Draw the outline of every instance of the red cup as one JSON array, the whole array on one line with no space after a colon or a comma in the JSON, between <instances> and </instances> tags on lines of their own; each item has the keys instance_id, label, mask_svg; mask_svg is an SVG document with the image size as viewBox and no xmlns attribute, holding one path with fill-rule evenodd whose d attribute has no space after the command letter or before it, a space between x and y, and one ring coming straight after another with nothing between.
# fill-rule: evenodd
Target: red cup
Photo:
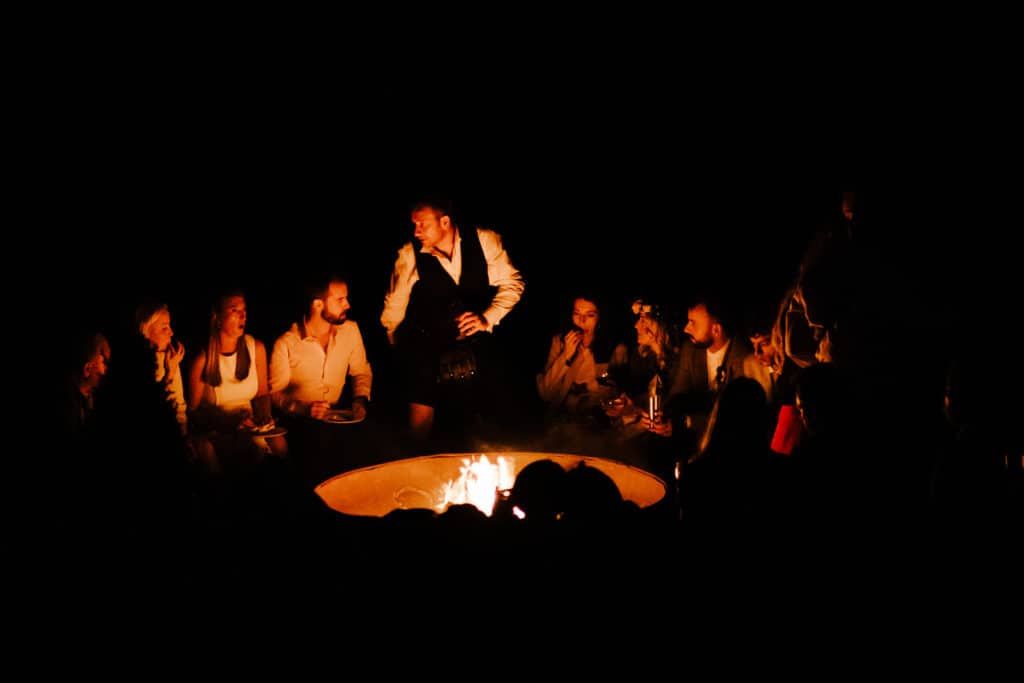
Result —
<instances>
[{"instance_id":1,"label":"red cup","mask_svg":"<svg viewBox=\"0 0 1024 683\"><path fill-rule=\"evenodd\" d=\"M770 447L775 452L789 456L798 443L803 432L803 425L799 413L795 405L786 404L781 407L776 426L771 442Z\"/></svg>"}]
</instances>

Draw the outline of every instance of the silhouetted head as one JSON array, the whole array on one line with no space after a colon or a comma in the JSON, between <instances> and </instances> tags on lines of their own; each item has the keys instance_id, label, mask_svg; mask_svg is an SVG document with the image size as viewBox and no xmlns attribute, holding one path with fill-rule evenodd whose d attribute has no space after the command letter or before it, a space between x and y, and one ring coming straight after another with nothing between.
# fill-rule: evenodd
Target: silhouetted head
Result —
<instances>
[{"instance_id":1,"label":"silhouetted head","mask_svg":"<svg viewBox=\"0 0 1024 683\"><path fill-rule=\"evenodd\" d=\"M555 521L563 510L567 472L559 465L551 460L545 459L535 461L525 466L517 476L508 501L513 510L518 509L525 519L531 521Z\"/></svg>"},{"instance_id":2,"label":"silhouetted head","mask_svg":"<svg viewBox=\"0 0 1024 683\"><path fill-rule=\"evenodd\" d=\"M619 490L612 478L600 470L580 462L580 464L570 470L566 478L566 503L562 519L568 522L585 524L608 521L619 516L623 511L623 499Z\"/></svg>"},{"instance_id":3,"label":"silhouetted head","mask_svg":"<svg viewBox=\"0 0 1024 683\"><path fill-rule=\"evenodd\" d=\"M796 379L796 404L808 433L813 435L827 432L849 420L850 387L842 370L832 363L817 363L801 370Z\"/></svg>"},{"instance_id":4,"label":"silhouetted head","mask_svg":"<svg viewBox=\"0 0 1024 683\"><path fill-rule=\"evenodd\" d=\"M735 447L750 448L767 445L766 437L768 424L767 400L765 392L760 383L749 377L740 376L733 379L726 384L718 396L712 410L700 450L717 449L729 450Z\"/></svg>"}]
</instances>

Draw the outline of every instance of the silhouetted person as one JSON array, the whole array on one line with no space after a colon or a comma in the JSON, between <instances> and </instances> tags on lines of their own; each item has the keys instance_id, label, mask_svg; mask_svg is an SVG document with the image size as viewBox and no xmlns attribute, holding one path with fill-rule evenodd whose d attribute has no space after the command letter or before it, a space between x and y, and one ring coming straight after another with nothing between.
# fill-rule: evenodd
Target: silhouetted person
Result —
<instances>
[{"instance_id":1,"label":"silhouetted person","mask_svg":"<svg viewBox=\"0 0 1024 683\"><path fill-rule=\"evenodd\" d=\"M681 470L679 503L684 521L705 531L726 533L733 538L737 534L758 534L775 529L782 523L785 499L782 457L769 449L766 428L768 418L766 398L763 389L756 380L740 376L727 383L717 398L698 452Z\"/></svg>"},{"instance_id":2,"label":"silhouetted person","mask_svg":"<svg viewBox=\"0 0 1024 683\"><path fill-rule=\"evenodd\" d=\"M588 529L592 530L613 525L620 522L625 512L622 495L613 479L599 469L581 462L568 471L564 484L565 498L562 521L580 530Z\"/></svg>"},{"instance_id":3,"label":"silhouetted person","mask_svg":"<svg viewBox=\"0 0 1024 683\"><path fill-rule=\"evenodd\" d=\"M931 484L932 505L940 525L946 529L955 527L962 531L981 534L1017 530L1021 520L1020 480L1022 452L1018 441L1022 385L1013 383L1012 377L994 372L989 358L965 357L952 362L948 372L944 402L945 412L951 431L934 469Z\"/></svg>"},{"instance_id":4,"label":"silhouetted person","mask_svg":"<svg viewBox=\"0 0 1024 683\"><path fill-rule=\"evenodd\" d=\"M71 340L70 361L65 385L62 389L66 398L66 409L62 415L68 436L75 437L82 435L91 425L96 409L96 395L106 375L111 356L111 348L106 336L99 332L88 331Z\"/></svg>"},{"instance_id":5,"label":"silhouetted person","mask_svg":"<svg viewBox=\"0 0 1024 683\"><path fill-rule=\"evenodd\" d=\"M508 505L514 514L532 525L549 524L558 520L564 510L566 502L566 487L567 473L562 466L551 460L536 460L524 467L517 476L508 500Z\"/></svg>"}]
</instances>

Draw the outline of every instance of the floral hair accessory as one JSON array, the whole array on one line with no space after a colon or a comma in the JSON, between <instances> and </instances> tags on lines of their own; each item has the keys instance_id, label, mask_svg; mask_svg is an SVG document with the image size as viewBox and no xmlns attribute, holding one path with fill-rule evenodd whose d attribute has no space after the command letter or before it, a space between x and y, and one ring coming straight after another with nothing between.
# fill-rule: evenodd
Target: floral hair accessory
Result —
<instances>
[{"instance_id":1,"label":"floral hair accessory","mask_svg":"<svg viewBox=\"0 0 1024 683\"><path fill-rule=\"evenodd\" d=\"M660 312L657 306L646 302L642 299L637 298L632 302L632 311L634 315L640 315L642 314L655 317L659 316Z\"/></svg>"}]
</instances>

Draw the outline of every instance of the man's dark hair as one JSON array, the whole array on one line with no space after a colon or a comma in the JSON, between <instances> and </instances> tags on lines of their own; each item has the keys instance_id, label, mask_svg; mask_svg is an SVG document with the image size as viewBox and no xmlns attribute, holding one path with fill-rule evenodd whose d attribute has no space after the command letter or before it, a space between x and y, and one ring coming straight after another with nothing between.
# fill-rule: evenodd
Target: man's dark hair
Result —
<instances>
[{"instance_id":1,"label":"man's dark hair","mask_svg":"<svg viewBox=\"0 0 1024 683\"><path fill-rule=\"evenodd\" d=\"M727 336L730 336L736 332L739 326L736 320L734 304L728 297L715 292L698 292L689 299L688 308L692 308L703 303L710 317L717 321L724 329Z\"/></svg>"},{"instance_id":2,"label":"man's dark hair","mask_svg":"<svg viewBox=\"0 0 1024 683\"><path fill-rule=\"evenodd\" d=\"M439 216L448 215L454 222L454 204L451 199L440 195L423 195L414 200L411 205L410 211L414 212L426 209L431 209Z\"/></svg>"},{"instance_id":3,"label":"man's dark hair","mask_svg":"<svg viewBox=\"0 0 1024 683\"><path fill-rule=\"evenodd\" d=\"M304 305L303 312L307 312L314 299L322 299L326 297L331 283L337 282L349 285L349 278L344 273L336 272L330 272L317 275L310 279L304 284L303 291L303 301Z\"/></svg>"}]
</instances>

